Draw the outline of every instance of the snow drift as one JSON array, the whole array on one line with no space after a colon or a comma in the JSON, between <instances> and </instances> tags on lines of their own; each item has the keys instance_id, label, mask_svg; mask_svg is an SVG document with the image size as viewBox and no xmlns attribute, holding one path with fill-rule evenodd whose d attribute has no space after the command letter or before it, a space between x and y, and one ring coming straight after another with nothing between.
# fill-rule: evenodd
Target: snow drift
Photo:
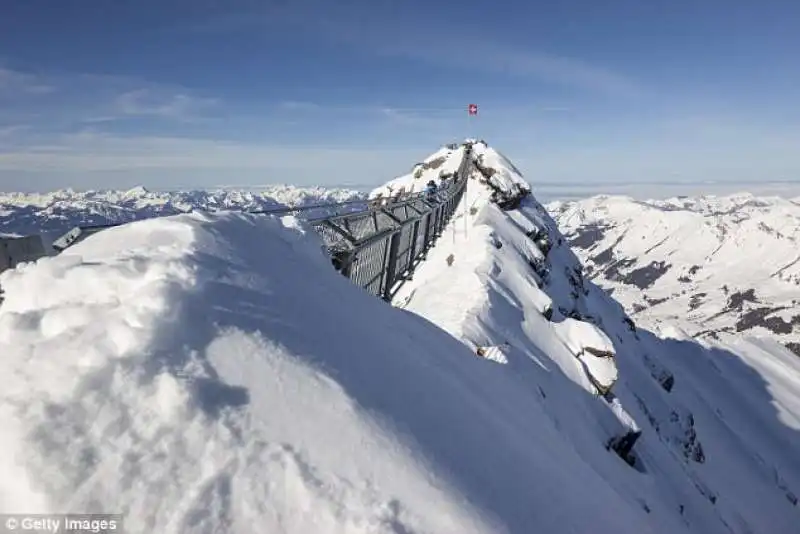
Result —
<instances>
[{"instance_id":1,"label":"snow drift","mask_svg":"<svg viewBox=\"0 0 800 534\"><path fill-rule=\"evenodd\" d=\"M317 241L289 217L282 220L231 215L187 215L135 223L96 234L67 253L1 275L8 296L0 313L0 372L6 379L1 406L0 503L4 511L123 511L130 532L252 532L254 528L267 532L501 532L535 522L546 530L569 528L585 531L599 519L619 531L648 531L641 517L619 513L629 508L574 451L560 447L556 429L546 422L539 394L521 382L511 381L432 324L388 306L358 290L332 270ZM584 500L582 514L569 515L565 503ZM554 486L547 481L582 480L581 493L568 483Z\"/></svg>"},{"instance_id":2,"label":"snow drift","mask_svg":"<svg viewBox=\"0 0 800 534\"><path fill-rule=\"evenodd\" d=\"M581 266L544 208L530 195L515 209L503 211L491 199L497 188L519 193L528 184L497 151L477 142L472 152L504 182L489 182L484 171L473 171L458 213L391 307L365 293L333 270L319 238L297 219L233 214L189 214L132 223L95 234L59 255L0 274L7 298L0 308L0 442L0 512L121 512L128 532L249 532L523 533L527 532L698 533L793 532L799 517L796 495L800 484L800 460L792 444L798 440L800 366L787 357L755 363L775 347L748 346L751 360L662 331L658 335L636 327L616 302L583 278ZM609 449L640 433L635 445L619 456ZM457 146L440 166L460 159Z\"/></svg>"}]
</instances>

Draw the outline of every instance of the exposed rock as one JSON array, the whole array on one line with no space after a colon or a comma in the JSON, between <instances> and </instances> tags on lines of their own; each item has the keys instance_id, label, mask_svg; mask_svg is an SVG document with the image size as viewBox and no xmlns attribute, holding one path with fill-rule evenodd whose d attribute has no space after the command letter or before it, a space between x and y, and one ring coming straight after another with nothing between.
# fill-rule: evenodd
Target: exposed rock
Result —
<instances>
[{"instance_id":1,"label":"exposed rock","mask_svg":"<svg viewBox=\"0 0 800 534\"><path fill-rule=\"evenodd\" d=\"M699 492L709 500L712 504L716 503L718 497L708 486L700 482L700 481L696 479L694 480L695 486Z\"/></svg>"},{"instance_id":2,"label":"exposed rock","mask_svg":"<svg viewBox=\"0 0 800 534\"><path fill-rule=\"evenodd\" d=\"M549 271L543 259L537 258L530 258L528 261L529 265L533 268L534 272L545 282L549 279Z\"/></svg>"},{"instance_id":3,"label":"exposed rock","mask_svg":"<svg viewBox=\"0 0 800 534\"><path fill-rule=\"evenodd\" d=\"M493 246L497 249L501 249L503 246L503 244L499 237L497 237L493 232L491 236Z\"/></svg>"},{"instance_id":4,"label":"exposed rock","mask_svg":"<svg viewBox=\"0 0 800 534\"><path fill-rule=\"evenodd\" d=\"M633 320L627 316L623 318L623 320L632 332L636 332L636 326Z\"/></svg>"},{"instance_id":5,"label":"exposed rock","mask_svg":"<svg viewBox=\"0 0 800 534\"><path fill-rule=\"evenodd\" d=\"M576 310L572 311L559 325L559 332L561 339L581 364L589 380L600 395L604 395L610 392L618 377L618 371L615 359L614 345L602 329L595 325L577 318L581 315ZM577 317L568 317L573 314Z\"/></svg>"},{"instance_id":6,"label":"exposed rock","mask_svg":"<svg viewBox=\"0 0 800 534\"><path fill-rule=\"evenodd\" d=\"M567 236L567 240L571 246L586 249L591 248L595 243L603 239L605 235L605 231L610 227L599 225L587 225L581 227L571 236Z\"/></svg>"},{"instance_id":7,"label":"exposed rock","mask_svg":"<svg viewBox=\"0 0 800 534\"><path fill-rule=\"evenodd\" d=\"M636 459L632 452L633 447L642 433L640 430L632 430L621 436L617 436L611 439L607 444L607 449L611 449L631 466L635 465Z\"/></svg>"},{"instance_id":8,"label":"exposed rock","mask_svg":"<svg viewBox=\"0 0 800 534\"><path fill-rule=\"evenodd\" d=\"M636 263L636 259L620 259L613 263L605 269L604 274L605 278L612 281L624 281L624 276L620 273L619 269L622 268L623 269L631 266Z\"/></svg>"},{"instance_id":9,"label":"exposed rock","mask_svg":"<svg viewBox=\"0 0 800 534\"><path fill-rule=\"evenodd\" d=\"M729 295L728 302L725 310L733 310L742 311L744 302L749 302L756 303L757 300L754 289L751 288L744 292L736 292ZM723 290L726 294L728 291L727 286L723 286Z\"/></svg>"},{"instance_id":10,"label":"exposed rock","mask_svg":"<svg viewBox=\"0 0 800 534\"><path fill-rule=\"evenodd\" d=\"M786 348L788 349L798 356L800 356L800 343L799 343L790 342L785 344ZM2 300L0 300L1 303L3 301ZM1 299L1 295L0 294L0 299Z\"/></svg>"},{"instance_id":11,"label":"exposed rock","mask_svg":"<svg viewBox=\"0 0 800 534\"><path fill-rule=\"evenodd\" d=\"M707 296L707 293L701 292L702 293L697 293L691 296L689 304L689 309L694 310L698 308L702 303L702 299Z\"/></svg>"},{"instance_id":12,"label":"exposed rock","mask_svg":"<svg viewBox=\"0 0 800 534\"><path fill-rule=\"evenodd\" d=\"M634 285L640 289L645 289L651 286L668 271L671 265L664 262L657 262L653 261L647 266L634 270L622 277L621 282L631 285Z\"/></svg>"},{"instance_id":13,"label":"exposed rock","mask_svg":"<svg viewBox=\"0 0 800 534\"><path fill-rule=\"evenodd\" d=\"M759 307L751 310L742 315L737 322L735 326L737 332L751 329L760 326L769 330L777 334L787 334L793 332L793 326L796 321L800 323L800 318L796 317L789 322L779 317L766 317L771 314L787 308L783 307L771 308L765 307Z\"/></svg>"},{"instance_id":14,"label":"exposed rock","mask_svg":"<svg viewBox=\"0 0 800 534\"><path fill-rule=\"evenodd\" d=\"M692 414L684 408L674 408L667 412L663 408L655 412L637 395L636 400L661 440L670 445L679 452L685 459L704 464L706 458L702 445L698 437L694 426L695 422Z\"/></svg>"},{"instance_id":15,"label":"exposed rock","mask_svg":"<svg viewBox=\"0 0 800 534\"><path fill-rule=\"evenodd\" d=\"M698 439L694 425L694 419L692 414L688 412L681 416L674 410L670 417L670 421L676 424L682 429L684 438L682 441L683 452L685 457L699 463L705 463L705 455L701 444Z\"/></svg>"},{"instance_id":16,"label":"exposed rock","mask_svg":"<svg viewBox=\"0 0 800 534\"><path fill-rule=\"evenodd\" d=\"M661 364L652 359L647 354L643 354L643 358L647 367L651 375L662 387L666 391L670 393L674 385L674 374Z\"/></svg>"},{"instance_id":17,"label":"exposed rock","mask_svg":"<svg viewBox=\"0 0 800 534\"><path fill-rule=\"evenodd\" d=\"M592 260L597 264L601 265L609 263L613 260L613 252L611 246L593 257Z\"/></svg>"},{"instance_id":18,"label":"exposed rock","mask_svg":"<svg viewBox=\"0 0 800 534\"><path fill-rule=\"evenodd\" d=\"M670 299L666 298L654 299L650 299L649 297L645 296L645 300L650 306L654 306L665 302Z\"/></svg>"},{"instance_id":19,"label":"exposed rock","mask_svg":"<svg viewBox=\"0 0 800 534\"><path fill-rule=\"evenodd\" d=\"M447 157L440 157L424 163L421 166L425 169L430 169L434 170L438 168L442 165L447 161Z\"/></svg>"}]
</instances>

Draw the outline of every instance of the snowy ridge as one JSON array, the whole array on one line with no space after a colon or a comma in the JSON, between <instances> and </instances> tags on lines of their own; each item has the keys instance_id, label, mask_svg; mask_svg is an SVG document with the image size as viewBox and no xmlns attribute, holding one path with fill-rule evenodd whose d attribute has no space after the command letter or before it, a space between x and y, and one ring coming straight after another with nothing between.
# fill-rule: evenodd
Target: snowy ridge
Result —
<instances>
[{"instance_id":1,"label":"snowy ridge","mask_svg":"<svg viewBox=\"0 0 800 534\"><path fill-rule=\"evenodd\" d=\"M395 303L440 325L485 358L509 368L507 373L538 389L546 417L617 492L644 509L655 532L791 532L798 515L796 493L800 477L800 457L790 444L800 432L800 364L778 345L757 346L745 341L698 344L667 328L651 333L636 327L620 307L599 288L583 279L581 265L542 206L528 196L517 210L503 212L488 201L489 191L470 184L465 202L448 232L400 293ZM646 472L631 479L592 454L593 445L627 430L643 434L634 447L635 469ZM497 151L479 144L474 149L498 176L510 177L516 184L524 180ZM611 401L585 399L586 405L565 383L591 393L607 383L613 383ZM613 361L586 353L586 348L614 353ZM762 503L778 515L769 517L761 512ZM753 437L751 428L759 428L766 440ZM549 235L549 246L541 247L541 234ZM717 387L709 388L705 381L714 381ZM744 489L758 484L763 490ZM552 317L543 313L552 305ZM765 500L762 490L773 496Z\"/></svg>"},{"instance_id":2,"label":"snowy ridge","mask_svg":"<svg viewBox=\"0 0 800 534\"><path fill-rule=\"evenodd\" d=\"M217 211L221 210L252 211L284 206L302 206L319 203L341 202L363 198L363 193L345 189L328 189L321 187L299 187L288 185L266 186L258 191L231 189L156 192L139 187L124 191L111 190L78 192L70 189L41 194L21 193L0 193L0 234L30 235L43 233L62 234L75 226L84 225L104 225L196 211Z\"/></svg>"},{"instance_id":3,"label":"snowy ridge","mask_svg":"<svg viewBox=\"0 0 800 534\"><path fill-rule=\"evenodd\" d=\"M451 177L456 173L463 158L465 146L452 144L444 147L415 165L408 174L398 177L375 189L369 193L369 198L393 197L399 195L423 192L427 184L431 179L438 185L441 179Z\"/></svg>"},{"instance_id":4,"label":"snowy ridge","mask_svg":"<svg viewBox=\"0 0 800 534\"><path fill-rule=\"evenodd\" d=\"M791 533L800 519L796 497L800 483L800 459L793 445L800 436L800 364L787 350L769 343L697 343L665 325L656 334L634 326L619 304L583 277L581 265L549 215L531 195L515 210L504 211L491 201L493 188L528 185L494 149L478 142L472 150L506 182L483 183L485 175L474 171L456 216L391 307L362 291L332 269L318 236L297 219L225 213L194 213L132 223L95 234L62 254L0 273L7 300L0 306L0 374L8 379L0 394L0 511L121 511L127 532L262 532L479 533L564 532L661 533ZM623 437L642 432L625 461L606 447L625 449Z\"/></svg>"},{"instance_id":5,"label":"snowy ridge","mask_svg":"<svg viewBox=\"0 0 800 534\"><path fill-rule=\"evenodd\" d=\"M668 200L641 202L625 197L597 197L577 202L552 203L548 207L586 264L591 278L610 290L640 323L655 327L663 321L679 326L691 335L732 336L733 340L740 334L775 340L800 354L800 256L800 204L786 199L739 194L725 197L673 198Z\"/></svg>"}]
</instances>

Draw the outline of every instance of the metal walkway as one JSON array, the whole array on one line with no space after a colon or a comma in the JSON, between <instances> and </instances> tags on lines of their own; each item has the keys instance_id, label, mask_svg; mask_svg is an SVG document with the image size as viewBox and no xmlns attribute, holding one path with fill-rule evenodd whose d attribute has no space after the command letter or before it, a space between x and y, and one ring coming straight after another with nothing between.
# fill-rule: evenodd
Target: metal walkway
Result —
<instances>
[{"instance_id":1,"label":"metal walkway","mask_svg":"<svg viewBox=\"0 0 800 534\"><path fill-rule=\"evenodd\" d=\"M471 144L465 144L463 158L455 175L430 199L422 192L395 199L381 199L363 200L243 213L273 215L298 214L320 234L331 255L334 268L366 291L389 302L443 232L454 213L464 193L473 163ZM92 234L127 223L76 227L52 243L57 252L61 252ZM25 258L30 261L36 258Z\"/></svg>"}]
</instances>

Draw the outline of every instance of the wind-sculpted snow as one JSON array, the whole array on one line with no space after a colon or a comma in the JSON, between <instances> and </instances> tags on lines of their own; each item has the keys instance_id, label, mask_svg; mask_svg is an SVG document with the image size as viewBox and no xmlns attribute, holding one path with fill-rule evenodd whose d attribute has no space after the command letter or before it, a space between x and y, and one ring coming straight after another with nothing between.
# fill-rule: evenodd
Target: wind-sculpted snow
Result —
<instances>
[{"instance_id":1,"label":"wind-sculpted snow","mask_svg":"<svg viewBox=\"0 0 800 534\"><path fill-rule=\"evenodd\" d=\"M779 345L749 341L697 343L676 327L651 332L635 326L618 303L584 277L580 263L544 208L530 195L511 211L500 210L476 171L450 225L390 307L334 271L318 236L299 219L226 213L193 213L132 223L97 233L62 253L0 273L5 298L0 313L0 512L63 512L112 511L125 514L126 533L252 532L397 534L570 532L731 534L795 532L799 518L800 459L794 446L800 439L800 361ZM522 182L519 172L498 160L503 175ZM732 304L748 305L746 293Z\"/></svg>"},{"instance_id":2,"label":"wind-sculpted snow","mask_svg":"<svg viewBox=\"0 0 800 534\"><path fill-rule=\"evenodd\" d=\"M791 532L798 515L795 496L800 479L800 456L785 440L797 439L800 427L784 425L800 415L800 362L789 362L779 353L787 375L784 387L772 390L768 385L777 378L733 352L739 350L720 343L701 345L690 340L674 341L669 332L656 335L637 327L614 300L583 276L583 268L545 209L532 197L527 197L517 210L503 211L488 201L490 193L476 178L470 180L464 202L441 240L397 295L395 304L439 325L473 349L475 355L494 363L509 377L538 390L548 417L569 444L629 502L638 504L654 530L664 532ZM722 406L727 404L723 398L706 396L702 382L690 378L696 364L702 369L710 363L727 367L717 378L719 389L736 398L740 387L752 392L757 427L775 446L765 446L746 438L745 427L727 428ZM616 457L615 467L606 470L605 457L594 457L594 444L620 440L625 433L642 433L633 448L633 470ZM488 147L483 149L501 176L511 176L516 184L524 179ZM693 355L676 362L673 351ZM593 396L575 395L575 387ZM769 408L774 403L782 408L777 413ZM596 394L610 389L606 399Z\"/></svg>"},{"instance_id":3,"label":"wind-sculpted snow","mask_svg":"<svg viewBox=\"0 0 800 534\"><path fill-rule=\"evenodd\" d=\"M231 210L238 211L251 211L289 206L293 207L332 202L341 202L363 198L364 194L351 190L314 187L305 188L286 185L265 186L258 192L232 189L155 192L138 187L125 191L92 191L80 192L65 190L42 194L18 193L0 193L0 234L30 235L43 233L57 236L78 225L100 225L135 221L159 216L179 214L198 210L207 211Z\"/></svg>"},{"instance_id":4,"label":"wind-sculpted snow","mask_svg":"<svg viewBox=\"0 0 800 534\"><path fill-rule=\"evenodd\" d=\"M713 335L742 334L776 340L796 351L800 336L800 205L792 201L774 197L759 198L746 194L724 197L675 198L666 200L642 202L623 197L597 197L581 201L553 203L547 206L586 264L591 279L614 292L614 296L643 324L656 324L660 321L672 322L694 335Z\"/></svg>"}]
</instances>

